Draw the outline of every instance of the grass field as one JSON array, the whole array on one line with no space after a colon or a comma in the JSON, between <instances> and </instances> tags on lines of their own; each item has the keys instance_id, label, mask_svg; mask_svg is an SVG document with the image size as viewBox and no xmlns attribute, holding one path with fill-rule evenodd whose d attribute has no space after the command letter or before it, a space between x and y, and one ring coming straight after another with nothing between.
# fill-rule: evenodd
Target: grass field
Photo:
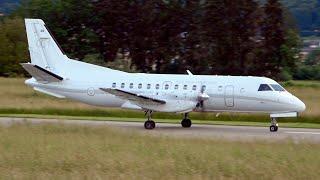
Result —
<instances>
[{"instance_id":1,"label":"grass field","mask_svg":"<svg viewBox=\"0 0 320 180\"><path fill-rule=\"evenodd\" d=\"M141 135L116 129L109 129L105 127L91 127L52 125L35 125L15 125L11 127L0 127L0 179L318 179L320 175L320 145L309 143L295 143L291 141L283 142L236 142L220 140L189 139L164 137L154 137L146 135Z\"/></svg>"},{"instance_id":2,"label":"grass field","mask_svg":"<svg viewBox=\"0 0 320 180\"><path fill-rule=\"evenodd\" d=\"M24 79L14 78L0 78L0 114L5 115L34 114L39 115L72 116L95 117L123 117L140 118L144 120L142 112L98 107L91 106L69 100L59 99L38 93L31 88L26 86L24 83ZM289 119L281 119L281 122L293 122L320 123L320 111L319 107L320 103L320 82L316 81L294 81L286 83L287 89L301 99L306 103L307 109L302 115L302 118L297 119L293 118ZM191 118L195 120L216 121L228 121L241 122L245 121L260 122L268 122L269 119L268 115L227 114L223 114L217 118L214 113L192 113ZM181 115L165 113L155 113L153 118L160 119L181 119Z\"/></svg>"},{"instance_id":3,"label":"grass field","mask_svg":"<svg viewBox=\"0 0 320 180\"><path fill-rule=\"evenodd\" d=\"M318 179L320 175L320 144L287 140L276 142L260 141L240 142L228 141L221 139L206 140L202 139L177 138L162 136L158 137L138 134L130 130L112 129L105 127L90 127L59 125L34 125L26 124L0 128L0 179ZM24 79L10 79L0 78L0 116L23 117L37 117L71 119L113 120L122 121L145 121L141 112L95 107L67 100L63 100L44 95L34 91L23 83ZM318 109L320 97L320 87L317 82L291 82L287 88L305 102L308 108L300 119L281 119L281 126L292 127L305 127L320 128L320 110ZM269 117L265 115L254 116L245 114L240 115L226 114L217 117L213 114L203 113L192 113L191 117L195 123L268 126ZM158 122L179 122L181 115L162 113L155 113Z\"/></svg>"}]
</instances>

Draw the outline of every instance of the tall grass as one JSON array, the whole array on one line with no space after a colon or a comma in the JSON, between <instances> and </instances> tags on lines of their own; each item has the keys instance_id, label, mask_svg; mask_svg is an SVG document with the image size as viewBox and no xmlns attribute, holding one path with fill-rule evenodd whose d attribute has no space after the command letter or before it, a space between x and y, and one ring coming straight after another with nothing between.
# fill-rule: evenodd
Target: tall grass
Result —
<instances>
[{"instance_id":1,"label":"tall grass","mask_svg":"<svg viewBox=\"0 0 320 180\"><path fill-rule=\"evenodd\" d=\"M279 142L278 143L261 141L251 142L235 142L219 140L191 139L163 137L154 137L116 129L112 130L106 127L100 127L96 128L90 127L54 125L15 125L7 128L0 127L0 175L2 179L133 179L317 179L320 175L320 145L309 143Z\"/></svg>"},{"instance_id":2,"label":"tall grass","mask_svg":"<svg viewBox=\"0 0 320 180\"><path fill-rule=\"evenodd\" d=\"M52 109L99 109L99 108L81 103L63 99L58 99L35 91L30 87L24 84L25 79L19 78L0 78L0 109L10 108L19 109L43 109L47 108Z\"/></svg>"}]
</instances>

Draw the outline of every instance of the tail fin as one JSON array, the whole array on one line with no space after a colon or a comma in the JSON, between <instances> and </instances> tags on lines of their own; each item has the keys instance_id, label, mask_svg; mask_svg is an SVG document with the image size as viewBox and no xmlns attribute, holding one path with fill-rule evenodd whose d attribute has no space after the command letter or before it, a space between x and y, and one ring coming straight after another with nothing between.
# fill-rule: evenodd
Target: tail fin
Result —
<instances>
[{"instance_id":1,"label":"tail fin","mask_svg":"<svg viewBox=\"0 0 320 180\"><path fill-rule=\"evenodd\" d=\"M46 27L44 22L40 19L25 19L25 22L30 54L31 59L31 63L49 71L59 73L59 69L63 69L63 62L68 60L64 53L59 46Z\"/></svg>"}]
</instances>

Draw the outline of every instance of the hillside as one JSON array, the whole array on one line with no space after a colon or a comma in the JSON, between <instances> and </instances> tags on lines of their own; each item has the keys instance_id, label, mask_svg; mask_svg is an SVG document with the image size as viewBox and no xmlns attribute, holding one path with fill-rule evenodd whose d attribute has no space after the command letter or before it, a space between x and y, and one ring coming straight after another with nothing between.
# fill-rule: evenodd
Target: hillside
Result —
<instances>
[{"instance_id":1,"label":"hillside","mask_svg":"<svg viewBox=\"0 0 320 180\"><path fill-rule=\"evenodd\" d=\"M283 0L283 4L287 7L294 16L299 26L302 31L313 30L317 29L320 30L320 0Z\"/></svg>"},{"instance_id":2,"label":"hillside","mask_svg":"<svg viewBox=\"0 0 320 180\"><path fill-rule=\"evenodd\" d=\"M20 0L0 0L0 13L8 14L6 13L8 13L16 7L18 6Z\"/></svg>"},{"instance_id":3,"label":"hillside","mask_svg":"<svg viewBox=\"0 0 320 180\"><path fill-rule=\"evenodd\" d=\"M315 34L314 30L318 30L320 31L320 0L281 0L283 6L287 8L291 13L296 20L296 22L298 26L301 31L302 35L313 35ZM262 3L266 2L266 0L258 0ZM317 34L320 35L320 32Z\"/></svg>"}]
</instances>

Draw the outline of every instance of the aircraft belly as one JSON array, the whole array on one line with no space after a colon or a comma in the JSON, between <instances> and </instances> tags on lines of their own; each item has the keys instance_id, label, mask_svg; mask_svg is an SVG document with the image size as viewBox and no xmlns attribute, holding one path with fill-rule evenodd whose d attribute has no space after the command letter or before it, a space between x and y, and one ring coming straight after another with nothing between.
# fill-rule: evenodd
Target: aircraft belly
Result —
<instances>
[{"instance_id":1,"label":"aircraft belly","mask_svg":"<svg viewBox=\"0 0 320 180\"><path fill-rule=\"evenodd\" d=\"M112 95L100 94L89 95L86 93L76 93L64 92L63 94L68 98L74 100L75 100L91 105L99 106L114 107L121 107L121 106L124 102L124 101Z\"/></svg>"},{"instance_id":2,"label":"aircraft belly","mask_svg":"<svg viewBox=\"0 0 320 180\"><path fill-rule=\"evenodd\" d=\"M177 100L168 100L166 104L160 105L150 105L141 103L137 105L143 108L143 109L147 109L160 112L174 112L178 113L185 112L190 112L195 108L197 103L193 101Z\"/></svg>"}]
</instances>

